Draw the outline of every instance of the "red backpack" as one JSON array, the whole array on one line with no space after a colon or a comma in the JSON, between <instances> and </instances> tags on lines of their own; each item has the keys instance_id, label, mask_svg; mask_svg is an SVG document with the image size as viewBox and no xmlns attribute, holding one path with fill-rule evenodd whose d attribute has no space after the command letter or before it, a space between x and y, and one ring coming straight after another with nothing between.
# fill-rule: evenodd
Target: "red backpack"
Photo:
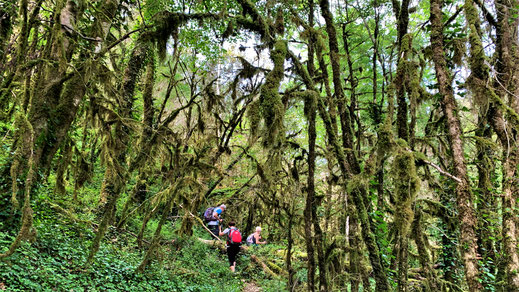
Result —
<instances>
[{"instance_id":1,"label":"red backpack","mask_svg":"<svg viewBox=\"0 0 519 292\"><path fill-rule=\"evenodd\" d=\"M242 241L242 236L240 230L235 227L231 227L228 234L228 244L231 245L240 245Z\"/></svg>"}]
</instances>

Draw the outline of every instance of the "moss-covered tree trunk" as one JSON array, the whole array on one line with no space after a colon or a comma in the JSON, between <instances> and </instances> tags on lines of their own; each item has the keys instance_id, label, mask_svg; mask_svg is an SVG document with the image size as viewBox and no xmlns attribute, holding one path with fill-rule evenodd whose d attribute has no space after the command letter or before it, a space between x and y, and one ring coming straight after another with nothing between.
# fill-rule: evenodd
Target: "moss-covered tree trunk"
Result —
<instances>
[{"instance_id":1,"label":"moss-covered tree trunk","mask_svg":"<svg viewBox=\"0 0 519 292\"><path fill-rule=\"evenodd\" d=\"M146 196L147 184L146 176L149 175L141 168L147 160L151 158L151 153L152 147L155 142L153 138L153 132L155 116L155 109L153 105L153 89L155 82L155 60L154 55L150 53L149 59L147 64L146 75L144 79L143 104L142 128L137 145L136 157L130 162L128 173L131 175L134 169L138 169L137 182L127 199L121 213L121 217L117 225L118 228L122 228L126 221L129 208L134 202L143 202Z\"/></svg>"},{"instance_id":2,"label":"moss-covered tree trunk","mask_svg":"<svg viewBox=\"0 0 519 292\"><path fill-rule=\"evenodd\" d=\"M452 82L451 75L447 65L443 39L443 14L442 12L443 0L431 0L431 11L430 15L431 27L431 44L433 52L433 59L440 93L442 97L441 103L443 111L446 117L447 129L454 167L455 175L461 180L457 184L456 189L458 214L460 222L460 248L465 270L465 275L469 289L472 291L481 291L481 286L479 275L479 270L476 245L477 241L477 237L475 232L477 222L475 215L472 194L470 187L464 153L461 124L457 112L457 106L451 82Z\"/></svg>"},{"instance_id":3,"label":"moss-covered tree trunk","mask_svg":"<svg viewBox=\"0 0 519 292\"><path fill-rule=\"evenodd\" d=\"M319 219L317 216L317 208L320 204L320 199L316 197L315 188L315 168L316 152L315 150L317 133L316 132L316 115L318 94L315 92L309 92L305 100L305 108L308 121L308 144L309 148L308 157L307 195L307 204L305 208L305 217L310 214L315 236L315 246L317 250L319 271L319 291L328 291L327 270L324 254L324 242L323 233L321 229ZM308 207L311 210L307 210Z\"/></svg>"},{"instance_id":4,"label":"moss-covered tree trunk","mask_svg":"<svg viewBox=\"0 0 519 292\"><path fill-rule=\"evenodd\" d=\"M102 239L115 214L117 201L123 189L127 174L127 167L126 160L128 148L130 147L130 128L125 124L131 117L131 113L134 101L134 92L137 81L147 56L148 44L138 42L132 53L127 67L124 74L119 105L119 118L115 124L106 129L107 141L105 159L107 164L100 196L100 200L103 211L103 216L95 237L93 241L87 261L90 264L98 250Z\"/></svg>"},{"instance_id":5,"label":"moss-covered tree trunk","mask_svg":"<svg viewBox=\"0 0 519 292\"><path fill-rule=\"evenodd\" d=\"M409 234L414 215L412 205L418 191L420 184L416 171L413 154L405 149L399 149L394 159L393 166L396 202L395 207L394 223L395 231L395 245L397 268L397 283L398 291L407 291L408 249Z\"/></svg>"},{"instance_id":6,"label":"moss-covered tree trunk","mask_svg":"<svg viewBox=\"0 0 519 292\"><path fill-rule=\"evenodd\" d=\"M330 61L332 69L335 94L335 98L341 119L342 141L342 147L340 146L329 115L321 100L319 106L319 111L325 125L328 138L337 156L344 181L348 181L351 176L360 173L360 167L353 151L353 140L351 118L348 108L344 104L345 97L344 95L340 73L341 71L339 63L339 51L335 26L330 8L329 1L325 0L320 1L321 12L326 24L326 30L328 35L330 54ZM373 269L375 280L377 284L376 289L379 291L389 291L389 287L386 274L382 262L380 253L371 226L366 204L368 202L367 195L367 190L361 187L352 192L354 202L358 211L359 218L362 228L362 237L368 249L370 261ZM349 149L347 153L342 149Z\"/></svg>"},{"instance_id":7,"label":"moss-covered tree trunk","mask_svg":"<svg viewBox=\"0 0 519 292\"><path fill-rule=\"evenodd\" d=\"M487 114L495 111L494 106L489 99L487 95L486 83L490 82L489 77L489 69L486 63L486 58L482 43L481 28L478 12L473 0L466 0L464 7L465 14L469 31L469 39L470 49L469 62L471 73L467 83L472 92L475 101L479 108L477 136L480 137L476 142L477 149L478 195L479 195L477 208L478 220L478 234L480 234L478 245L478 250L483 259L482 264L487 269L493 274L497 271L494 262L496 259L494 249L493 230L497 230L495 223L497 218L494 214L497 207L496 201L491 189L493 189L491 179L495 166L489 155L493 152L488 142L492 140L492 133L489 124L492 114L490 114L490 120Z\"/></svg>"},{"instance_id":8,"label":"moss-covered tree trunk","mask_svg":"<svg viewBox=\"0 0 519 292\"><path fill-rule=\"evenodd\" d=\"M496 102L499 107L495 112L493 119L493 124L503 146L503 182L502 215L503 227L502 231L504 259L504 272L506 276L506 289L510 291L519 291L519 257L517 247L518 241L517 204L519 188L516 181L517 171L519 164L519 148L517 128L519 124L516 116L519 111L519 53L518 28L519 24L518 9L519 1L500 1L494 2L498 20L496 29L497 41L496 51L498 60L497 70L496 91L499 95L500 101ZM506 105L510 108L505 109Z\"/></svg>"},{"instance_id":9,"label":"moss-covered tree trunk","mask_svg":"<svg viewBox=\"0 0 519 292\"><path fill-rule=\"evenodd\" d=\"M79 70L69 71L69 63L73 61L73 56L78 47L75 41L75 31L77 19L81 16L85 7L73 1L60 1L56 2L54 9L54 23L46 37L45 46L41 53L42 57L49 60L38 67L38 73L33 90L25 89L25 93L23 108L27 105L27 119L32 128L31 134L32 138L28 138L29 132L21 133L18 139L29 141L34 144L23 146L32 148L31 152L24 151L17 161L11 165L11 175L16 178L23 170L30 155L31 167L37 173L41 172L45 173L49 171L52 160L56 152L64 140L77 112L80 103L87 89L84 85L89 77L90 70L89 61L79 60L78 64ZM38 14L42 2L38 1L32 11L31 16L27 19L27 7L23 7L27 1L22 1L24 23L21 28L23 32L17 57L17 68L21 68L22 58L26 54L25 50L32 23ZM39 181L39 176L35 175L30 181ZM84 51L78 55L84 57ZM14 78L12 73L9 78ZM104 37L98 40L103 41ZM26 218L31 214L27 213ZM19 183L14 180L14 184Z\"/></svg>"},{"instance_id":10,"label":"moss-covered tree trunk","mask_svg":"<svg viewBox=\"0 0 519 292\"><path fill-rule=\"evenodd\" d=\"M5 66L5 62L4 58L12 31L13 21L16 16L15 5L11 5L6 7L0 7L0 71L4 71L3 70ZM22 10L27 8L26 4L22 4L20 8ZM27 3L27 1L24 2Z\"/></svg>"},{"instance_id":11,"label":"moss-covered tree trunk","mask_svg":"<svg viewBox=\"0 0 519 292\"><path fill-rule=\"evenodd\" d=\"M419 257L419 261L424 271L427 281L426 291L431 292L439 290L437 275L435 271L431 262L431 257L426 247L427 245L426 243L427 239L426 235L423 231L422 220L422 210L416 210L412 224L411 235L414 239L418 250Z\"/></svg>"},{"instance_id":12,"label":"moss-covered tree trunk","mask_svg":"<svg viewBox=\"0 0 519 292\"><path fill-rule=\"evenodd\" d=\"M409 18L409 0L403 0L401 4L397 1L392 2L395 15L397 22L397 33L398 59L398 63L396 75L394 80L397 103L397 129L398 137L407 141L409 141L408 110L408 105L406 97L406 79L410 77L410 72L408 72L407 60L411 46L411 36L407 35Z\"/></svg>"},{"instance_id":13,"label":"moss-covered tree trunk","mask_svg":"<svg viewBox=\"0 0 519 292\"><path fill-rule=\"evenodd\" d=\"M395 239L393 253L395 255L392 264L397 270L397 286L398 291L407 291L407 271L409 231L411 222L413 217L413 212L411 207L416 193L416 174L413 157L405 157L405 153L398 153L395 158L395 164L393 168L397 174L395 177L395 194L396 198L394 224L394 229ZM407 143L414 144L414 123L416 120L416 96L410 92L418 92L419 82L412 82L412 80L418 79L412 60L412 34L402 34L399 44L399 56L396 76L394 82L398 107L397 116L397 127L398 137L405 141L403 147L408 147ZM408 126L408 109L411 109L411 117L412 123ZM402 13L407 13L407 8L401 7L400 17L404 17ZM408 108L406 96L409 97L411 106ZM403 184L415 185L415 188L408 188ZM398 171L402 168L409 170L405 172ZM407 28L407 24L401 24ZM400 148L399 152L404 151ZM408 160L407 164L403 162Z\"/></svg>"}]
</instances>

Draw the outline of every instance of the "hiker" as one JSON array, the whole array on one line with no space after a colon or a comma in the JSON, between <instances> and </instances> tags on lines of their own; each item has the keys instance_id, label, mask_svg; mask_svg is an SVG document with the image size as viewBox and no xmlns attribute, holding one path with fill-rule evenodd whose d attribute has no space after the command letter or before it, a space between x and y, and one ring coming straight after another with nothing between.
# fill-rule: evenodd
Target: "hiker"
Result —
<instances>
[{"instance_id":1,"label":"hiker","mask_svg":"<svg viewBox=\"0 0 519 292\"><path fill-rule=\"evenodd\" d=\"M220 236L227 234L227 253L231 272L235 272L236 261L236 257L240 250L242 238L241 234L238 228L235 227L235 221L230 221L228 225L229 227L224 230L224 231L219 233Z\"/></svg>"},{"instance_id":2,"label":"hiker","mask_svg":"<svg viewBox=\"0 0 519 292\"><path fill-rule=\"evenodd\" d=\"M247 240L247 245L252 245L265 244L268 242L264 241L261 241L261 230L262 230L260 226L257 226L255 232L248 236L246 242Z\"/></svg>"},{"instance_id":3,"label":"hiker","mask_svg":"<svg viewBox=\"0 0 519 292\"><path fill-rule=\"evenodd\" d=\"M223 211L225 211L226 207L224 204L223 204L218 207L210 207L206 210L204 214L204 218L208 223L208 229L216 236L218 236L221 231L220 223L223 219L220 217Z\"/></svg>"}]
</instances>

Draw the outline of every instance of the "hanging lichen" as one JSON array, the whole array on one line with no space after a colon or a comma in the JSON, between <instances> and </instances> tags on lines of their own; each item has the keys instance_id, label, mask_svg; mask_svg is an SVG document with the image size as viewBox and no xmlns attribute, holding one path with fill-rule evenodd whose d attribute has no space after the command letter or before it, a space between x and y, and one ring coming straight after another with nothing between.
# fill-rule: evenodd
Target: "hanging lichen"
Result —
<instances>
[{"instance_id":1,"label":"hanging lichen","mask_svg":"<svg viewBox=\"0 0 519 292\"><path fill-rule=\"evenodd\" d=\"M32 125L27 119L25 115L21 113L17 115L16 120L19 127L19 130L22 135L19 137L25 137L26 141L19 145L18 149L24 149L29 153L27 165L28 170L25 182L24 197L24 204L22 208L22 220L21 218L22 225L16 237L8 249L5 253L0 254L0 258L8 257L14 253L21 241L26 240L33 240L36 236L36 231L33 226L33 211L31 207L31 190L35 177L37 166L34 159L34 150L32 146L34 145L34 131ZM27 144L29 148L21 148L23 147L27 147ZM12 196L16 196L15 192ZM16 184L16 181L12 183Z\"/></svg>"},{"instance_id":2,"label":"hanging lichen","mask_svg":"<svg viewBox=\"0 0 519 292\"><path fill-rule=\"evenodd\" d=\"M479 34L479 18L477 10L472 1L468 0L464 5L465 13L467 20L467 24L469 31L470 54L469 58L471 73L466 83L473 94L473 99L476 105L478 105L483 112L487 111L489 101L487 92L486 83L489 77L489 70L486 64L486 57L480 35Z\"/></svg>"},{"instance_id":3,"label":"hanging lichen","mask_svg":"<svg viewBox=\"0 0 519 292\"><path fill-rule=\"evenodd\" d=\"M274 29L276 33L281 35L284 33L285 29L284 20L284 16L282 8L282 6L280 6L277 11L276 16L275 22L273 25Z\"/></svg>"},{"instance_id":4,"label":"hanging lichen","mask_svg":"<svg viewBox=\"0 0 519 292\"><path fill-rule=\"evenodd\" d=\"M166 12L160 13L154 17L156 23L154 32L150 34L144 34L141 36L146 42L148 37L149 38L153 39L157 44L158 55L160 60L164 60L166 55L167 42L171 39L169 38L178 39L179 27L191 20L195 20L202 22L207 19L218 19L219 15L208 13L196 13L190 14Z\"/></svg>"},{"instance_id":5,"label":"hanging lichen","mask_svg":"<svg viewBox=\"0 0 519 292\"><path fill-rule=\"evenodd\" d=\"M260 95L261 113L265 123L265 131L266 129L264 144L272 146L279 144L282 140L284 134L283 131L283 124L284 108L279 91L280 84L284 76L284 63L287 52L287 45L285 41L279 40L274 44L274 48L270 52L270 58L275 66L266 76L265 82L261 88Z\"/></svg>"},{"instance_id":6,"label":"hanging lichen","mask_svg":"<svg viewBox=\"0 0 519 292\"><path fill-rule=\"evenodd\" d=\"M83 153L83 152L76 148L75 155L77 160L76 161L74 169L75 175L75 182L73 196L73 201L77 201L77 196L78 190L82 188L84 184L92 178L93 174L93 166L86 158L87 155Z\"/></svg>"},{"instance_id":7,"label":"hanging lichen","mask_svg":"<svg viewBox=\"0 0 519 292\"><path fill-rule=\"evenodd\" d=\"M10 169L10 173L12 181L12 191L11 202L15 208L19 208L19 203L17 198L18 190L18 180L20 172L20 168L22 163L22 157L29 157L29 152L33 150L27 147L30 146L29 141L33 138L34 132L32 126L25 115L22 113L17 113L15 117L15 121L14 126L17 132L17 136L20 137L16 142L13 162Z\"/></svg>"},{"instance_id":8,"label":"hanging lichen","mask_svg":"<svg viewBox=\"0 0 519 292\"><path fill-rule=\"evenodd\" d=\"M453 63L458 66L461 66L462 64L463 57L465 56L466 46L465 48L466 40L462 38L456 38L452 40L453 49L454 53L452 59Z\"/></svg>"},{"instance_id":9,"label":"hanging lichen","mask_svg":"<svg viewBox=\"0 0 519 292\"><path fill-rule=\"evenodd\" d=\"M222 34L222 38L225 39L229 38L234 33L235 29L235 25L233 20L232 20L230 21L229 21L225 31Z\"/></svg>"},{"instance_id":10,"label":"hanging lichen","mask_svg":"<svg viewBox=\"0 0 519 292\"><path fill-rule=\"evenodd\" d=\"M259 100L258 100L251 102L248 107L247 114L247 115L250 125L250 135L251 139L253 139L258 136L257 135L261 119L261 109Z\"/></svg>"}]
</instances>

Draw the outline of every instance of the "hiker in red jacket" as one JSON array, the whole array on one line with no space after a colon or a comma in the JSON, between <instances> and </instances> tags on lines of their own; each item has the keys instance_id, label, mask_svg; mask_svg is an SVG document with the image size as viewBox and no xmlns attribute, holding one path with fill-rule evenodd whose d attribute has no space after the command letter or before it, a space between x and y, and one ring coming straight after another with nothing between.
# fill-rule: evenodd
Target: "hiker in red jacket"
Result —
<instances>
[{"instance_id":1,"label":"hiker in red jacket","mask_svg":"<svg viewBox=\"0 0 519 292\"><path fill-rule=\"evenodd\" d=\"M231 271L235 273L236 257L239 252L241 244L242 238L241 234L238 228L235 227L235 222L231 220L228 224L229 227L224 230L224 231L219 233L219 237L220 236L227 234L227 253Z\"/></svg>"}]
</instances>

